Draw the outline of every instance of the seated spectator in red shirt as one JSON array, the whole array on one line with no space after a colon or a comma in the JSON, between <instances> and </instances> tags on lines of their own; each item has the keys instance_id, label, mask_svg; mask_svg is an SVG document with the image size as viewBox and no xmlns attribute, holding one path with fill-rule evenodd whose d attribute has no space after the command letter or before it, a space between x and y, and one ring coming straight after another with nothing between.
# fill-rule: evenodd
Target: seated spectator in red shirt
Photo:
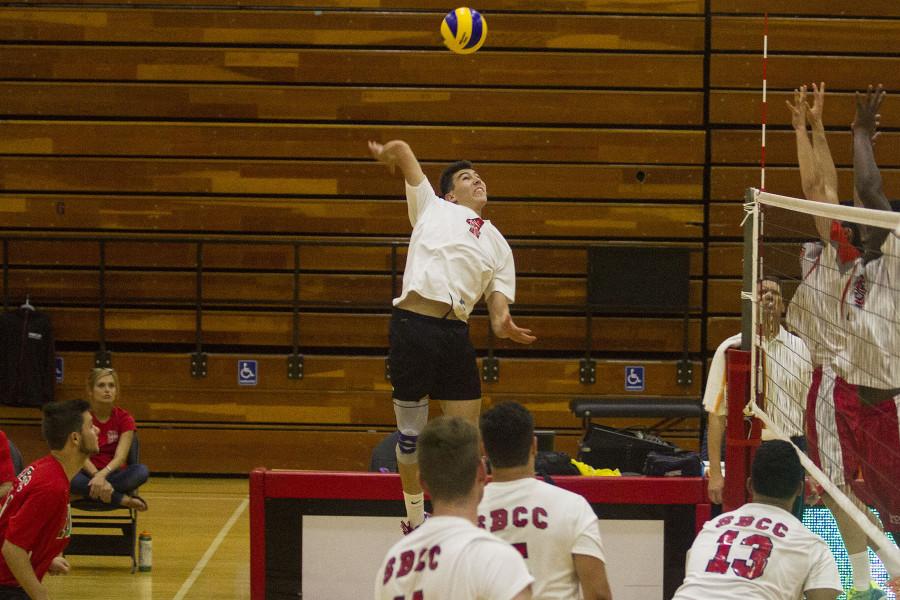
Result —
<instances>
[{"instance_id":1,"label":"seated spectator in red shirt","mask_svg":"<svg viewBox=\"0 0 900 600\"><path fill-rule=\"evenodd\" d=\"M135 420L126 410L115 405L118 396L119 384L116 371L111 368L96 368L91 371L87 381L93 423L99 430L99 452L86 460L82 469L73 479L71 485L72 494L89 497L114 506L120 506L142 511L148 510L147 503L133 492L148 480L149 472L144 464L127 464L127 459L136 430Z\"/></svg>"}]
</instances>

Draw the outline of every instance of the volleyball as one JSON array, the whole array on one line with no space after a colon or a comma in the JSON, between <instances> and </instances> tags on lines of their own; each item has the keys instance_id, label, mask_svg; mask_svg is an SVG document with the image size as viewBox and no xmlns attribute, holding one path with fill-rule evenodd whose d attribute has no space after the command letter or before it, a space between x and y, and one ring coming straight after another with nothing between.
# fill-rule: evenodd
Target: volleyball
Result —
<instances>
[{"instance_id":1,"label":"volleyball","mask_svg":"<svg viewBox=\"0 0 900 600\"><path fill-rule=\"evenodd\" d=\"M446 46L456 54L470 54L482 47L487 35L487 24L485 19L478 11L465 7L460 7L450 12L445 16L441 25L441 32Z\"/></svg>"}]
</instances>

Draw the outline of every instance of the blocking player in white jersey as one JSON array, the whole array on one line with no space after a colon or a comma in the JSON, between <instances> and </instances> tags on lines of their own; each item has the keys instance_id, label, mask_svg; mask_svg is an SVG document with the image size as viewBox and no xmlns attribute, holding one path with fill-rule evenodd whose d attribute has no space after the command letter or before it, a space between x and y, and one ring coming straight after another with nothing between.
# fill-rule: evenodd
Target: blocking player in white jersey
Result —
<instances>
[{"instance_id":1,"label":"blocking player in white jersey","mask_svg":"<svg viewBox=\"0 0 900 600\"><path fill-rule=\"evenodd\" d=\"M492 482L488 484L478 510L478 525L513 545L521 553L534 577L534 598L544 600L609 600L611 595L605 568L605 559L597 516L589 504L582 496L535 479L536 442L533 418L528 410L515 402L504 402L493 407L482 415L480 423L483 444L492 466Z\"/></svg>"},{"instance_id":2,"label":"blocking player in white jersey","mask_svg":"<svg viewBox=\"0 0 900 600\"><path fill-rule=\"evenodd\" d=\"M860 401L859 442L862 452L861 468L863 476L886 529L900 535L900 407L900 322L896 319L900 308L900 239L895 232L873 227L865 227L866 253L856 266L852 281L844 295L842 305L843 324L847 332L847 344L837 360L835 369L848 388L854 388ZM891 206L884 193L880 173L875 162L872 141L879 117L878 112L884 97L884 92L880 85L876 91L870 86L864 97L857 94L856 115L853 124L855 190L866 208L889 211Z\"/></svg>"},{"instance_id":3,"label":"blocking player in white jersey","mask_svg":"<svg viewBox=\"0 0 900 600\"><path fill-rule=\"evenodd\" d=\"M862 453L857 434L861 408L853 387L838 379L833 366L847 345L847 333L842 323L841 300L864 250L861 230L853 224L815 218L820 242L805 244L800 258L802 278L787 310L787 326L807 343L813 363L812 383L806 405L806 436L809 456L838 487L863 511L869 510L856 496L850 484L859 472ZM823 122L825 84L812 85L813 105L808 105L806 85L795 91L793 103L788 102L796 135L798 161L804 194L807 199L833 205L839 204L837 172L829 148ZM833 513L846 548L853 572L853 587L848 593L849 600L875 600L885 595L872 581L867 538L863 530L826 494L822 499ZM890 565L889 557L879 553Z\"/></svg>"},{"instance_id":4,"label":"blocking player in white jersey","mask_svg":"<svg viewBox=\"0 0 900 600\"><path fill-rule=\"evenodd\" d=\"M532 578L520 554L507 543L476 527L477 509L486 482L486 471L480 455L477 429L461 417L439 417L425 426L419 439L419 460L421 484L431 497L433 505L433 516L393 546L387 553L375 576L375 600L530 600Z\"/></svg>"},{"instance_id":5,"label":"blocking player in white jersey","mask_svg":"<svg viewBox=\"0 0 900 600\"><path fill-rule=\"evenodd\" d=\"M408 519L401 522L402 531L407 534L425 520L423 493L418 482L417 437L427 421L430 398L440 401L443 414L464 417L476 427L481 405L481 389L475 351L469 339L468 318L480 298L485 297L494 336L529 345L536 339L529 330L517 326L510 316L509 305L515 300L515 268L511 249L499 230L482 216L487 200L487 186L469 161L458 161L448 166L440 177L440 197L436 195L409 145L400 139L382 144L370 140L369 149L373 157L387 166L393 174L398 167L405 180L408 213L413 229L408 250L401 295L395 299L390 326L390 349L389 358L394 408L399 434L396 454Z\"/></svg>"},{"instance_id":6,"label":"blocking player in white jersey","mask_svg":"<svg viewBox=\"0 0 900 600\"><path fill-rule=\"evenodd\" d=\"M825 541L810 531L790 513L791 506L803 489L805 472L792 445L782 440L772 440L761 443L755 454L749 483L754 501L708 521L696 538L688 554L685 579L672 600L797 600L804 592L808 600L834 600L842 591L836 563Z\"/></svg>"}]
</instances>

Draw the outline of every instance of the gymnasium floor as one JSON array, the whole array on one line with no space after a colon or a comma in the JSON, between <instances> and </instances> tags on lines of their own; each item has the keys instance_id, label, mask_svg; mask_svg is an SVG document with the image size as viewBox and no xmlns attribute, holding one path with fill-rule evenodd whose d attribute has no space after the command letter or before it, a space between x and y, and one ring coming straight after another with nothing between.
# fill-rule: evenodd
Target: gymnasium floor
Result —
<instances>
[{"instance_id":1,"label":"gymnasium floor","mask_svg":"<svg viewBox=\"0 0 900 600\"><path fill-rule=\"evenodd\" d=\"M151 509L138 517L139 529L149 531L153 539L153 565L150 573L130 573L130 558L123 557L68 556L73 571L65 577L45 577L52 598L64 598L68 600L209 600L249 599L249 529L248 484L246 479L213 479L155 478L140 489Z\"/></svg>"}]
</instances>

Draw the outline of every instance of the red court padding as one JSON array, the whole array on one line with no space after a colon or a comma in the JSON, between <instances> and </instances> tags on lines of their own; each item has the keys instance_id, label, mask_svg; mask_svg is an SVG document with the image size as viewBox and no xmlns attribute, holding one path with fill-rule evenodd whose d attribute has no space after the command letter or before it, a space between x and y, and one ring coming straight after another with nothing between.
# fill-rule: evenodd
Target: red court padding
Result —
<instances>
[{"instance_id":1,"label":"red court padding","mask_svg":"<svg viewBox=\"0 0 900 600\"><path fill-rule=\"evenodd\" d=\"M252 600L265 599L266 572L265 549L265 499L270 498L298 498L364 500L395 500L402 503L402 492L398 474L343 472L272 471L257 467L250 475L251 596ZM710 508L706 494L705 480L701 478L663 477L590 477L560 476L553 479L558 486L581 495L594 504L683 505L695 505L697 530L710 517Z\"/></svg>"}]
</instances>

